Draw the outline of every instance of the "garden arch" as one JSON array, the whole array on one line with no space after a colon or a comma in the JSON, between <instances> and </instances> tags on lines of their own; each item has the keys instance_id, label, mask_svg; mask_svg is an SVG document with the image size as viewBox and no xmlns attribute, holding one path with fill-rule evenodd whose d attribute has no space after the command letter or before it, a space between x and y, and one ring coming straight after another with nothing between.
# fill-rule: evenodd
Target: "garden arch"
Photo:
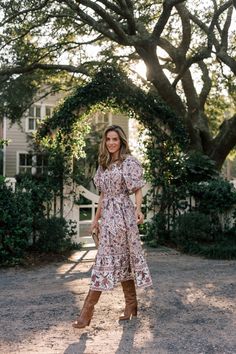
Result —
<instances>
[{"instance_id":1,"label":"garden arch","mask_svg":"<svg viewBox=\"0 0 236 354\"><path fill-rule=\"evenodd\" d=\"M78 133L78 123L84 120L98 105L101 110L102 107L123 113L130 118L134 118L143 123L145 127L154 132L156 130L162 130L163 134L172 135L179 144L186 147L187 135L183 120L179 117L162 101L160 97L151 92L146 92L136 85L133 82L121 69L113 66L109 66L96 73L89 83L78 87L73 94L66 99L59 107L53 116L45 120L42 125L39 132L39 137L43 137L52 133L52 131L60 131L65 144L68 142L68 150L73 147L73 136Z\"/></svg>"},{"instance_id":2,"label":"garden arch","mask_svg":"<svg viewBox=\"0 0 236 354\"><path fill-rule=\"evenodd\" d=\"M186 134L183 122L173 112L158 96L150 92L146 92L132 82L123 71L116 67L110 66L106 66L93 77L90 82L77 88L74 93L63 102L53 116L45 120L41 126L37 136L40 139L51 136L63 142L64 150L70 156L74 156L78 155L79 144L77 138L81 128L83 130L83 123L92 110L103 109L121 112L128 117L136 119L141 122L155 135L155 131L161 131L165 136L171 134L175 139L178 144L184 145L186 141ZM73 210L70 214L71 219L75 219L75 215L78 211ZM93 215L96 204L96 197L93 198Z\"/></svg>"}]
</instances>

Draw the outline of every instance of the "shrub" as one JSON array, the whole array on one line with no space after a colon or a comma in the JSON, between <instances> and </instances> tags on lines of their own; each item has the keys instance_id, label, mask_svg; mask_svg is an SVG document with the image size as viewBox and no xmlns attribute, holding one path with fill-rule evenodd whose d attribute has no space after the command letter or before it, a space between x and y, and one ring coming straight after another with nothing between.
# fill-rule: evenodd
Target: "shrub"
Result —
<instances>
[{"instance_id":1,"label":"shrub","mask_svg":"<svg viewBox=\"0 0 236 354\"><path fill-rule=\"evenodd\" d=\"M35 180L27 176L23 176L19 181L14 193L11 188L6 186L4 178L0 178L0 265L12 265L19 264L30 249L39 252L48 252L61 253L68 250L78 248L78 245L72 243L72 236L76 234L75 230L76 228L75 222L70 221L68 222L63 218L47 218L47 211L44 205L51 199L51 194L46 185L39 180Z\"/></svg>"},{"instance_id":2,"label":"shrub","mask_svg":"<svg viewBox=\"0 0 236 354\"><path fill-rule=\"evenodd\" d=\"M236 259L236 241L231 241L226 238L211 244L204 244L195 242L189 242L184 244L179 247L181 251L182 251L189 254L196 254L205 257L215 259Z\"/></svg>"},{"instance_id":3,"label":"shrub","mask_svg":"<svg viewBox=\"0 0 236 354\"><path fill-rule=\"evenodd\" d=\"M149 246L153 247L157 247L159 245L164 243L169 239L167 227L167 221L165 215L161 214L156 214L152 219L152 220L146 223L145 224L145 230L146 236L145 240Z\"/></svg>"},{"instance_id":4,"label":"shrub","mask_svg":"<svg viewBox=\"0 0 236 354\"><path fill-rule=\"evenodd\" d=\"M208 214L223 213L231 209L235 206L236 202L236 191L232 184L226 180L221 178L217 178L217 179L199 183L193 183L189 185L189 189L192 196L193 195L197 203L197 209L201 212Z\"/></svg>"},{"instance_id":5,"label":"shrub","mask_svg":"<svg viewBox=\"0 0 236 354\"><path fill-rule=\"evenodd\" d=\"M181 251L192 254L198 254L209 258L228 259L236 258L236 228L234 227L226 231L222 231L219 225L217 230L217 225L213 222L210 215L204 214L197 211L193 211L179 216L174 223L172 232L171 233L171 239Z\"/></svg>"},{"instance_id":6,"label":"shrub","mask_svg":"<svg viewBox=\"0 0 236 354\"><path fill-rule=\"evenodd\" d=\"M211 242L214 240L214 235L213 233L211 221L209 216L196 211L192 211L194 212L185 213L177 217L173 226L173 230L171 232L171 239L178 245L184 245L188 243L192 243Z\"/></svg>"},{"instance_id":7,"label":"shrub","mask_svg":"<svg viewBox=\"0 0 236 354\"><path fill-rule=\"evenodd\" d=\"M160 244L169 245L173 245L186 252L203 254L210 257L230 258L235 257L235 237L229 237L229 231L235 236L232 226L235 222L236 214L235 210L236 200L236 191L232 184L213 173L211 177L210 171L211 165L206 158L206 163L202 165L194 160L189 159L187 167L188 171L188 178L184 178L182 183L178 186L167 186L167 189L162 188L159 206L160 211L147 225L147 244L154 246ZM205 169L207 172L205 178L203 178ZM192 180L189 180L189 175Z\"/></svg>"},{"instance_id":8,"label":"shrub","mask_svg":"<svg viewBox=\"0 0 236 354\"><path fill-rule=\"evenodd\" d=\"M10 188L5 185L5 180L1 178L0 185L0 264L11 264L17 263L24 253L27 247L32 231L32 204L27 193L20 191L13 192Z\"/></svg>"},{"instance_id":9,"label":"shrub","mask_svg":"<svg viewBox=\"0 0 236 354\"><path fill-rule=\"evenodd\" d=\"M76 222L71 220L68 222L63 218L53 217L51 218L42 220L41 224L40 233L34 247L37 251L42 252L46 252L61 253L70 250L76 246L72 242L72 238L76 233Z\"/></svg>"}]
</instances>

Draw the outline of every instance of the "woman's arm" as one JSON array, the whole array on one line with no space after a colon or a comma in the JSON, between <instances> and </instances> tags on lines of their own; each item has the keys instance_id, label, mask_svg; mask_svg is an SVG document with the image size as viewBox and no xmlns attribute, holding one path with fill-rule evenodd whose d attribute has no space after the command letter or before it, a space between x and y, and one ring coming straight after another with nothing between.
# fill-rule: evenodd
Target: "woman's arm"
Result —
<instances>
[{"instance_id":1,"label":"woman's arm","mask_svg":"<svg viewBox=\"0 0 236 354\"><path fill-rule=\"evenodd\" d=\"M144 221L144 216L141 210L143 196L142 195L142 190L141 188L135 191L135 199L136 211L135 209L136 220L137 224L142 224Z\"/></svg>"},{"instance_id":2,"label":"woman's arm","mask_svg":"<svg viewBox=\"0 0 236 354\"><path fill-rule=\"evenodd\" d=\"M98 220L99 220L101 216L102 202L104 195L104 194L105 193L101 192L99 199L96 213L93 221L92 222L90 230L92 233L92 231L94 228L98 228L99 226Z\"/></svg>"}]
</instances>

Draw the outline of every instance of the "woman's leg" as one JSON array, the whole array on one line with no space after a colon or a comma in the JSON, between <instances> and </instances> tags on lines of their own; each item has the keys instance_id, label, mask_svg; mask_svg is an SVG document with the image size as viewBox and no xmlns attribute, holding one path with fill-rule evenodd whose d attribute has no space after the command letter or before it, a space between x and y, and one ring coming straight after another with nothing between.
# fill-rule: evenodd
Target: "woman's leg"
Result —
<instances>
[{"instance_id":1,"label":"woman's leg","mask_svg":"<svg viewBox=\"0 0 236 354\"><path fill-rule=\"evenodd\" d=\"M127 320L131 318L132 317L137 316L137 301L135 285L134 280L130 280L126 281L123 281L121 282L124 294L125 300L125 306L124 315L119 318L121 320Z\"/></svg>"},{"instance_id":2,"label":"woman's leg","mask_svg":"<svg viewBox=\"0 0 236 354\"><path fill-rule=\"evenodd\" d=\"M97 303L100 297L101 293L101 291L89 290L88 294L85 300L83 307L79 316L75 322L71 325L75 328L83 328L89 325L93 315L94 307Z\"/></svg>"}]
</instances>

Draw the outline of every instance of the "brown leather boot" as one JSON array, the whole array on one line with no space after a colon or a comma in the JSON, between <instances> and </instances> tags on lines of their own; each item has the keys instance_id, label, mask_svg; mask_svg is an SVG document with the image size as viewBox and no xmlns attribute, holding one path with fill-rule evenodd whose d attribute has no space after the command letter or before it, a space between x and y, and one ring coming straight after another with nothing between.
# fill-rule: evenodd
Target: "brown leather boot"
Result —
<instances>
[{"instance_id":1,"label":"brown leather boot","mask_svg":"<svg viewBox=\"0 0 236 354\"><path fill-rule=\"evenodd\" d=\"M126 306L125 305L124 315L119 318L121 320L127 320L131 318L132 317L136 317L137 315L137 302L135 286L134 280L129 280L127 281L121 282L125 298L125 302Z\"/></svg>"},{"instance_id":2,"label":"brown leather boot","mask_svg":"<svg viewBox=\"0 0 236 354\"><path fill-rule=\"evenodd\" d=\"M89 325L93 315L94 307L97 303L100 297L101 293L101 291L99 291L89 290L88 294L85 300L83 307L79 316L75 322L71 325L75 328L83 328Z\"/></svg>"}]
</instances>

